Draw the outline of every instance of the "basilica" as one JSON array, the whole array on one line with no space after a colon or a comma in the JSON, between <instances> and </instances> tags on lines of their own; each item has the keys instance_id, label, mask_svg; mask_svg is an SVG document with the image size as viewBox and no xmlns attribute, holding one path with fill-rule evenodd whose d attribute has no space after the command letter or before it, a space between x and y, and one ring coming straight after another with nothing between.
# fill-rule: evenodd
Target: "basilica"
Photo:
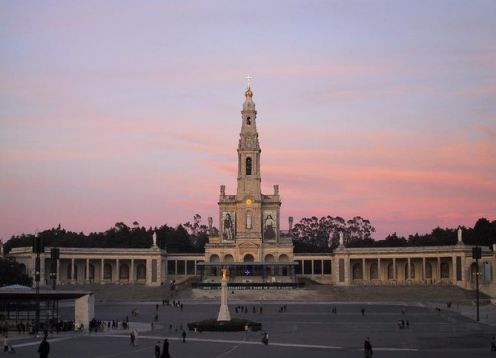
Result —
<instances>
[{"instance_id":1,"label":"basilica","mask_svg":"<svg viewBox=\"0 0 496 358\"><path fill-rule=\"evenodd\" d=\"M230 280L229 285L234 288L298 288L299 278L305 277L324 284L340 286L365 285L452 285L474 290L476 275L480 278L481 290L492 297L496 297L496 285L493 279L496 260L494 248L482 247L480 260L473 259L473 247L464 244L461 230L459 230L457 244L448 246L362 248L347 248L341 238L340 245L331 253L294 253L290 231L294 220L290 216L286 231L281 228L280 213L282 203L278 185L273 185L273 192L263 194L261 190L262 171L261 150L257 128L257 115L252 87L247 87L241 113L241 127L237 151L238 161L236 193L228 194L224 185L220 186L218 201L218 231L213 229L213 219L209 218L210 235L204 254L172 253L158 247L155 240L150 248L143 249L123 248L61 248L58 260L51 260L49 246L41 255L40 277L42 283L49 284L51 277L62 285L94 283L107 284L138 284L157 286L173 280L179 281L195 277L200 287L207 288L219 287L221 268L228 268ZM11 249L9 255L23 265L28 274L35 275L35 257L30 246Z\"/></svg>"}]
</instances>

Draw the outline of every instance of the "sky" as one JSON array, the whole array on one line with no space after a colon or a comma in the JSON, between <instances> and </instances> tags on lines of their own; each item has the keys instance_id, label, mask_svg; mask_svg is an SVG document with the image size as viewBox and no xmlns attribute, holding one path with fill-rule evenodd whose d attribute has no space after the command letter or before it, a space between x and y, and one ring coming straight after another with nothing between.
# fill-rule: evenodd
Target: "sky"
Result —
<instances>
[{"instance_id":1,"label":"sky","mask_svg":"<svg viewBox=\"0 0 496 358\"><path fill-rule=\"evenodd\" d=\"M88 232L105 230L122 221L130 225L135 221L144 226L176 225L190 220L197 213L218 223L218 187L225 183L227 195L236 191L237 150L247 73L251 75L262 156L262 189L272 194L272 184L279 184L282 199L281 228L287 230L287 217L332 216L368 218L376 229L375 240L394 232L403 235L429 232L436 227L472 226L479 217L496 220L496 1L399 1L118 1L0 1L0 240L61 225L68 230Z\"/></svg>"}]
</instances>

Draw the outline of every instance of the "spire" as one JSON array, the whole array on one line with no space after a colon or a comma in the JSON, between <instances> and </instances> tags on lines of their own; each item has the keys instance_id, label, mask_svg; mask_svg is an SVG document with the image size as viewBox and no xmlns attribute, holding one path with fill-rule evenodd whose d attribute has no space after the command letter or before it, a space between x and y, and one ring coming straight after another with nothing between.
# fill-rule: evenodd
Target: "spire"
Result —
<instances>
[{"instance_id":1,"label":"spire","mask_svg":"<svg viewBox=\"0 0 496 358\"><path fill-rule=\"evenodd\" d=\"M261 198L260 177L260 154L261 150L259 145L257 128L256 127L256 117L257 113L253 99L253 91L249 82L245 94L245 99L241 113L242 121L240 136L238 147L238 185L237 194L240 200L250 199L251 200L258 200Z\"/></svg>"},{"instance_id":2,"label":"spire","mask_svg":"<svg viewBox=\"0 0 496 358\"><path fill-rule=\"evenodd\" d=\"M245 100L243 104L243 112L255 112L255 103L254 103L252 98L253 96L253 92L251 88L251 86L248 86L245 92Z\"/></svg>"},{"instance_id":3,"label":"spire","mask_svg":"<svg viewBox=\"0 0 496 358\"><path fill-rule=\"evenodd\" d=\"M245 92L245 101L243 104L243 111L247 111L254 112L255 110L255 105L252 99L253 95L253 92L251 86L251 80L254 78L249 75L248 74L245 78L247 79L247 88Z\"/></svg>"}]
</instances>

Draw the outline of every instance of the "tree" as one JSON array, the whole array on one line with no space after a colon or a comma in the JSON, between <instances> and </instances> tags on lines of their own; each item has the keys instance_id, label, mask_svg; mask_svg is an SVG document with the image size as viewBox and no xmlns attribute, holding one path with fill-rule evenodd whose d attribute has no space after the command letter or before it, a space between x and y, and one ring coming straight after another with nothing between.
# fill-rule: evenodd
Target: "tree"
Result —
<instances>
[{"instance_id":1,"label":"tree","mask_svg":"<svg viewBox=\"0 0 496 358\"><path fill-rule=\"evenodd\" d=\"M364 219L359 216L347 221L341 217L337 217L327 216L319 218L314 216L310 218L302 218L294 227L291 232L294 239L295 250L305 250L300 252L319 251L329 251L336 248L339 244L339 233L343 232L346 246L372 245L372 234L376 229L371 225L369 220Z\"/></svg>"},{"instance_id":2,"label":"tree","mask_svg":"<svg viewBox=\"0 0 496 358\"><path fill-rule=\"evenodd\" d=\"M208 226L201 223L201 217L199 214L195 214L192 222L186 222L183 226L187 229L193 248L195 252L203 252L205 245L208 241L209 232ZM214 227L212 230L216 230Z\"/></svg>"}]
</instances>

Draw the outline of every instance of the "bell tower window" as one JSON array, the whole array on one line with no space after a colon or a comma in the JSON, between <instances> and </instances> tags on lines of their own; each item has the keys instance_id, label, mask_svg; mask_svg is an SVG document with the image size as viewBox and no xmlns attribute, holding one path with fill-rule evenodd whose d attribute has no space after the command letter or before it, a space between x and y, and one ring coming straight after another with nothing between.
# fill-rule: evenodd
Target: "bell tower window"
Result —
<instances>
[{"instance_id":1,"label":"bell tower window","mask_svg":"<svg viewBox=\"0 0 496 358\"><path fill-rule=\"evenodd\" d=\"M249 127L251 124L251 117L247 117L246 122Z\"/></svg>"},{"instance_id":2,"label":"bell tower window","mask_svg":"<svg viewBox=\"0 0 496 358\"><path fill-rule=\"evenodd\" d=\"M246 160L246 175L251 175L252 173L252 161L251 157L247 157Z\"/></svg>"}]
</instances>

